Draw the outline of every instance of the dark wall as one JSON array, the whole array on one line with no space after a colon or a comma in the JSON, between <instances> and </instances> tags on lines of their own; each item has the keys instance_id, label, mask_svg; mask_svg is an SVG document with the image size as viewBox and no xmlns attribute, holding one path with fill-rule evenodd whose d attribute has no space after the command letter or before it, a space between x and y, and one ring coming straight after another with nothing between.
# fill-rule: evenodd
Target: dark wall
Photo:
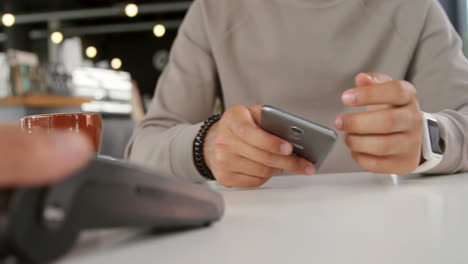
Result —
<instances>
[{"instance_id":1,"label":"dark wall","mask_svg":"<svg viewBox=\"0 0 468 264\"><path fill-rule=\"evenodd\" d=\"M124 4L127 2L133 2L139 4L147 3L164 2L176 2L180 0L134 0L130 1L120 0L0 0L0 8L8 8L10 5L14 5L20 7L20 13L42 12L63 10L70 9L80 9L98 7L103 7L115 5L120 4Z\"/></svg>"},{"instance_id":2,"label":"dark wall","mask_svg":"<svg viewBox=\"0 0 468 264\"><path fill-rule=\"evenodd\" d=\"M161 72L156 69L153 64L153 57L156 52L160 50L167 50L169 51L176 34L175 30L169 30L163 38L156 38L153 34L151 30L143 32L119 34L114 34L99 36L89 36L83 38L84 47L91 45L96 46L99 55L94 60L95 62L101 60L110 60L115 57L121 58L123 64L121 70L130 72L132 76L138 83L141 93L146 94L153 95L156 83Z\"/></svg>"},{"instance_id":3,"label":"dark wall","mask_svg":"<svg viewBox=\"0 0 468 264\"><path fill-rule=\"evenodd\" d=\"M459 34L463 36L466 34L467 28L467 18L466 9L467 11L466 4L466 0L439 0L439 1L444 8L447 13L448 16Z\"/></svg>"},{"instance_id":4,"label":"dark wall","mask_svg":"<svg viewBox=\"0 0 468 264\"><path fill-rule=\"evenodd\" d=\"M162 49L169 50L176 35L176 30L168 31L164 37L159 39L154 36L151 29L144 32L83 36L82 38L85 48L90 45L96 46L98 50L98 57L93 61L105 60L109 60L115 57L121 58L123 62L122 70L129 71L138 82L141 93L152 95L158 78L160 73L153 65L153 57L156 52ZM25 13L89 8L107 6L111 6L115 4L123 4L127 2L134 2L138 4L164 2L176 2L179 0L137 0L131 1L113 0L0 0L0 10L6 10L16 13ZM0 52L5 50L7 47L25 50L30 50L39 54L42 63L47 62L47 39L31 40L27 39L29 28L44 29L47 25L41 24L39 25L29 26L23 30L19 30L21 26L17 25L11 29L5 29L0 26L0 31L9 34L7 43L0 43ZM175 13L152 15L149 21L147 14L130 19L123 16L119 18L105 18L100 20L96 20L73 22L66 22L61 25L68 27L119 23L140 22L170 20L182 19L185 12Z\"/></svg>"},{"instance_id":5,"label":"dark wall","mask_svg":"<svg viewBox=\"0 0 468 264\"><path fill-rule=\"evenodd\" d=\"M453 24L456 26L458 23L457 5L456 1L452 0L439 0L441 4L444 8L452 23Z\"/></svg>"}]
</instances>

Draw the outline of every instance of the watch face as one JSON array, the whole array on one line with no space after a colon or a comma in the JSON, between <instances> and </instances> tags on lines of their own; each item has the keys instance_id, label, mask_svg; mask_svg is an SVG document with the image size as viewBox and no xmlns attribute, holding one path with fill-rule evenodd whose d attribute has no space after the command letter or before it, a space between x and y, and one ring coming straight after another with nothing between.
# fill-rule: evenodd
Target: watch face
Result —
<instances>
[{"instance_id":1,"label":"watch face","mask_svg":"<svg viewBox=\"0 0 468 264\"><path fill-rule=\"evenodd\" d=\"M428 123L428 127L431 145L432 152L438 154L442 155L443 153L443 151L441 147L439 142L440 140L439 128L437 122L428 119L427 121Z\"/></svg>"}]
</instances>

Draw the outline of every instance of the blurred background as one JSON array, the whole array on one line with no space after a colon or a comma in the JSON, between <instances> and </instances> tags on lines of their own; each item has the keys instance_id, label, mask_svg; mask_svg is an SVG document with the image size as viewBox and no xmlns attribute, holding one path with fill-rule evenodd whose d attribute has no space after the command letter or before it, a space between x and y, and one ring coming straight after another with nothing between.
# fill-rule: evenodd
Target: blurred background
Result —
<instances>
[{"instance_id":1,"label":"blurred background","mask_svg":"<svg viewBox=\"0 0 468 264\"><path fill-rule=\"evenodd\" d=\"M103 116L103 139L101 153L121 158L136 121L141 119L153 95L156 83L168 60L170 48L185 14L192 2L188 1L169 1L141 0L133 2L113 0L0 0L0 121L16 121L27 115L50 113L79 112L100 112Z\"/></svg>"},{"instance_id":2,"label":"blurred background","mask_svg":"<svg viewBox=\"0 0 468 264\"><path fill-rule=\"evenodd\" d=\"M0 121L15 121L26 115L63 112L98 112L102 114L104 132L102 150L103 154L121 157L126 143L131 134L135 122L143 116L154 92L155 85L168 60L170 48L185 14L192 2L188 1L150 0L125 1L119 0L0 0ZM450 19L461 36L468 41L468 18L467 0L440 0Z\"/></svg>"}]
</instances>

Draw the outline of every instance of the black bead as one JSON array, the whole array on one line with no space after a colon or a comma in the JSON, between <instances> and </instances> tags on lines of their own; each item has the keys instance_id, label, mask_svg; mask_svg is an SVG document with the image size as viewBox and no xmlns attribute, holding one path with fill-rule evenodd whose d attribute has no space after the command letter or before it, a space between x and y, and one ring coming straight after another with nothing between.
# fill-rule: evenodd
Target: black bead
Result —
<instances>
[{"instance_id":1,"label":"black bead","mask_svg":"<svg viewBox=\"0 0 468 264\"><path fill-rule=\"evenodd\" d=\"M203 124L198 132L193 144L193 155L195 164L197 169L202 176L210 180L215 180L214 176L210 170L206 165L203 154L203 144L208 130L212 126L220 119L221 115L218 114L211 117L207 120L203 122Z\"/></svg>"}]
</instances>

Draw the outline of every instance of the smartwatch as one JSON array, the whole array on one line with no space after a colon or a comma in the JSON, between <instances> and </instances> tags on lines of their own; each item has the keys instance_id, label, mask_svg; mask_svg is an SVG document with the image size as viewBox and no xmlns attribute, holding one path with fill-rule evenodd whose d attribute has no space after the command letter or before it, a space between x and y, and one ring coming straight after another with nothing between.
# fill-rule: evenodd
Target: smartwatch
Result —
<instances>
[{"instance_id":1,"label":"smartwatch","mask_svg":"<svg viewBox=\"0 0 468 264\"><path fill-rule=\"evenodd\" d=\"M442 160L444 154L445 148L445 144L440 135L439 123L436 118L429 114L423 112L422 146L422 153L423 163L419 166L411 173L422 173L428 171L433 168L437 166Z\"/></svg>"}]
</instances>

